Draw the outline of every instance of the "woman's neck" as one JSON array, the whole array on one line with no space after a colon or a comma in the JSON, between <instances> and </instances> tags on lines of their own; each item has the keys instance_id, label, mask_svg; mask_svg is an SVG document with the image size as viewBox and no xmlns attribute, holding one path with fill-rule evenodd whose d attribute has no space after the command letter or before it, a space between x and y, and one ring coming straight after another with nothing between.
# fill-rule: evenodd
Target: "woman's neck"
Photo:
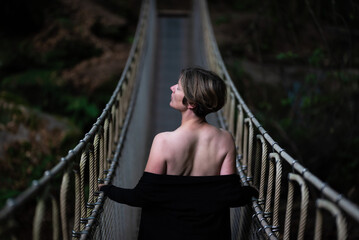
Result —
<instances>
[{"instance_id":1,"label":"woman's neck","mask_svg":"<svg viewBox=\"0 0 359 240\"><path fill-rule=\"evenodd\" d=\"M204 125L202 124L207 123L205 118L201 118L194 114L193 111L187 111L182 113L181 127L191 125L191 126L195 126Z\"/></svg>"}]
</instances>

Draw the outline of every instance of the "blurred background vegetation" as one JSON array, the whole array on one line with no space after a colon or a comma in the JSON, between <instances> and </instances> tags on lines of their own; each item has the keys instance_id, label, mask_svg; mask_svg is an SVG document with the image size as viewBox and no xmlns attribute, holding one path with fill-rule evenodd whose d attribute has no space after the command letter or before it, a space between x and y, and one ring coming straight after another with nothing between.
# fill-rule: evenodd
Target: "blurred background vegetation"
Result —
<instances>
[{"instance_id":1,"label":"blurred background vegetation","mask_svg":"<svg viewBox=\"0 0 359 240\"><path fill-rule=\"evenodd\" d=\"M209 6L217 40L223 58L232 78L236 83L240 93L255 115L274 139L290 154L306 166L316 175L335 189L357 203L359 202L359 129L358 124L359 84L359 3L351 0L337 1L306 0L302 1L286 1L280 0L260 1L232 0L224 2L216 0L209 0Z\"/></svg>"},{"instance_id":2,"label":"blurred background vegetation","mask_svg":"<svg viewBox=\"0 0 359 240\"><path fill-rule=\"evenodd\" d=\"M246 0L209 0L209 7L216 38L226 65L242 96L258 119L281 146L323 180L355 202L359 202L359 151L358 109L359 97L358 87L359 79L359 4L350 0L337 1L281 0L260 1ZM59 158L67 153L90 128L109 99L122 71L133 39L140 5L140 1L110 0L103 1L97 0L72 1L68 0L14 0L1 3L0 10L0 165L0 205L28 187L32 179L39 179L45 170L56 164Z\"/></svg>"},{"instance_id":3,"label":"blurred background vegetation","mask_svg":"<svg viewBox=\"0 0 359 240\"><path fill-rule=\"evenodd\" d=\"M55 165L61 156L64 156L91 127L111 96L123 69L131 45L137 22L140 1L95 1L39 0L15 0L1 3L0 10L0 170L0 207L4 204L7 198L13 197L28 187L32 180L40 178L45 170Z\"/></svg>"}]
</instances>

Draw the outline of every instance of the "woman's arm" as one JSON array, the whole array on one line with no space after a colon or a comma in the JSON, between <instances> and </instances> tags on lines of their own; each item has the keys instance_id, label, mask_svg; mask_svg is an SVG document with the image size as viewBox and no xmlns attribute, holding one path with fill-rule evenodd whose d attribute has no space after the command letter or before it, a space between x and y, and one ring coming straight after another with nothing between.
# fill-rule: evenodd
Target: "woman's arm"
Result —
<instances>
[{"instance_id":1,"label":"woman's arm","mask_svg":"<svg viewBox=\"0 0 359 240\"><path fill-rule=\"evenodd\" d=\"M165 174L166 172L166 159L165 154L167 154L168 150L167 148L166 150L166 141L165 134L167 133L161 133L157 135L156 136L153 141L149 156L145 170L147 172L158 174Z\"/></svg>"},{"instance_id":2,"label":"woman's arm","mask_svg":"<svg viewBox=\"0 0 359 240\"><path fill-rule=\"evenodd\" d=\"M144 207L149 201L144 191L141 187L139 182L139 184L133 189L127 189L110 185L100 184L99 186L99 190L105 193L103 194L114 201L132 206L139 207Z\"/></svg>"},{"instance_id":3,"label":"woman's arm","mask_svg":"<svg viewBox=\"0 0 359 240\"><path fill-rule=\"evenodd\" d=\"M236 149L234 141L232 135L228 132L226 132L225 142L225 146L229 147L228 148L228 150L224 160L221 167L220 174L221 175L227 175L236 173Z\"/></svg>"}]
</instances>

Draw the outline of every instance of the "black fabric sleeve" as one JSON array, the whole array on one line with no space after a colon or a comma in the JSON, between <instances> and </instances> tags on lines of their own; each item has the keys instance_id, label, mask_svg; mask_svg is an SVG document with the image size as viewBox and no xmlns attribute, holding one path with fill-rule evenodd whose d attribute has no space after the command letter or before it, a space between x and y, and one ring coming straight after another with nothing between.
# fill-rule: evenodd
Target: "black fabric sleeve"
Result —
<instances>
[{"instance_id":1,"label":"black fabric sleeve","mask_svg":"<svg viewBox=\"0 0 359 240\"><path fill-rule=\"evenodd\" d=\"M250 186L242 186L239 191L239 203L238 201L239 206L247 205L248 204L252 202L252 197L258 198L259 195L258 191L254 188Z\"/></svg>"},{"instance_id":2,"label":"black fabric sleeve","mask_svg":"<svg viewBox=\"0 0 359 240\"><path fill-rule=\"evenodd\" d=\"M103 191L105 195L109 198L114 201L132 206L138 207L142 207L146 205L146 198L140 188L136 187L133 189L127 189L110 185L105 185L100 188L100 191Z\"/></svg>"},{"instance_id":3,"label":"black fabric sleeve","mask_svg":"<svg viewBox=\"0 0 359 240\"><path fill-rule=\"evenodd\" d=\"M238 186L237 184L237 186L232 189L231 188L231 193L229 198L227 199L227 203L229 207L239 207L244 206L251 203L252 201L252 197L258 198L258 192L255 188L248 186Z\"/></svg>"}]
</instances>

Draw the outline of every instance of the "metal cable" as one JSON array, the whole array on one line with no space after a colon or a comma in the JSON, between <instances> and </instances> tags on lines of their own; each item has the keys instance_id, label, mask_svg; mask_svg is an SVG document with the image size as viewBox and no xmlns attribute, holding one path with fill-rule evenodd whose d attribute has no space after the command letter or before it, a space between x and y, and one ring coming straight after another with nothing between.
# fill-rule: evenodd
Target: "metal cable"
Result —
<instances>
[{"instance_id":1,"label":"metal cable","mask_svg":"<svg viewBox=\"0 0 359 240\"><path fill-rule=\"evenodd\" d=\"M93 144L94 144L94 171L95 175L96 180L97 178L96 185L99 183L100 175L101 177L100 172L101 171L100 168L100 136L101 136L99 132L97 133L96 133Z\"/></svg>"},{"instance_id":2,"label":"metal cable","mask_svg":"<svg viewBox=\"0 0 359 240\"><path fill-rule=\"evenodd\" d=\"M104 135L103 154L103 167L104 173L109 168L108 165L108 151L110 147L109 146L110 141L109 138L109 118L107 117L104 124Z\"/></svg>"},{"instance_id":3,"label":"metal cable","mask_svg":"<svg viewBox=\"0 0 359 240\"><path fill-rule=\"evenodd\" d=\"M258 201L260 205L263 205L264 203L265 193L264 195L265 187L265 181L267 165L267 160L268 152L267 145L262 135L257 135L257 139L260 141L262 149L261 153L261 173L260 180L259 193L259 197Z\"/></svg>"},{"instance_id":4,"label":"metal cable","mask_svg":"<svg viewBox=\"0 0 359 240\"><path fill-rule=\"evenodd\" d=\"M268 181L267 184L267 192L265 200L265 210L264 215L266 218L268 223L271 224L272 224L272 213L271 209L272 203L272 196L274 177L274 165L273 161L269 161Z\"/></svg>"},{"instance_id":5,"label":"metal cable","mask_svg":"<svg viewBox=\"0 0 359 240\"><path fill-rule=\"evenodd\" d=\"M253 171L252 167L253 163L253 133L254 135L253 127L252 123L250 119L248 119L246 123L248 124L248 130L249 134L248 135L248 149L247 164L248 168L247 173L247 179L251 184L253 181Z\"/></svg>"},{"instance_id":6,"label":"metal cable","mask_svg":"<svg viewBox=\"0 0 359 240\"><path fill-rule=\"evenodd\" d=\"M259 140L258 139L258 134L256 137L257 140L255 146L255 159L254 166L255 164L254 170L254 174L253 185L257 187L259 190L260 181L259 177L260 179L261 163L261 148L262 146Z\"/></svg>"},{"instance_id":7,"label":"metal cable","mask_svg":"<svg viewBox=\"0 0 359 240\"><path fill-rule=\"evenodd\" d=\"M96 171L96 164L94 156L93 145L89 145L89 196L87 206L88 209L87 212L88 217L90 215L92 210L94 207L95 200L94 193L95 192L97 191L97 183L96 178L97 180Z\"/></svg>"},{"instance_id":8,"label":"metal cable","mask_svg":"<svg viewBox=\"0 0 359 240\"><path fill-rule=\"evenodd\" d=\"M287 203L284 234L284 239L290 239L291 220L293 207L294 189L294 187L293 182L297 182L300 187L301 198L300 211L298 230L298 235L297 239L299 240L303 240L304 236L305 228L307 220L307 216L309 200L309 193L308 189L304 180L301 176L297 174L289 173L288 176L289 183L288 188L288 192Z\"/></svg>"},{"instance_id":9,"label":"metal cable","mask_svg":"<svg viewBox=\"0 0 359 240\"><path fill-rule=\"evenodd\" d=\"M53 240L59 240L60 238L60 228L59 215L59 211L58 204L55 197L51 195L52 214L52 220L53 236Z\"/></svg>"},{"instance_id":10,"label":"metal cable","mask_svg":"<svg viewBox=\"0 0 359 240\"><path fill-rule=\"evenodd\" d=\"M323 222L321 210L318 207L316 210L316 214L315 227L314 240L321 240L322 238L322 220Z\"/></svg>"},{"instance_id":11,"label":"metal cable","mask_svg":"<svg viewBox=\"0 0 359 240\"><path fill-rule=\"evenodd\" d=\"M282 166L281 162L280 157L277 153L271 153L269 157L274 159L276 164L275 186L274 204L273 209L273 232L276 232L277 236L279 236L279 226L280 228L279 221L279 214L280 194L281 190L282 170Z\"/></svg>"},{"instance_id":12,"label":"metal cable","mask_svg":"<svg viewBox=\"0 0 359 240\"><path fill-rule=\"evenodd\" d=\"M238 154L242 156L243 154L243 146L242 148L243 140L243 118L244 120L243 114L243 110L241 106L242 105L237 105L238 111L237 125L236 130L235 142L238 150L237 149Z\"/></svg>"},{"instance_id":13,"label":"metal cable","mask_svg":"<svg viewBox=\"0 0 359 240\"><path fill-rule=\"evenodd\" d=\"M74 224L72 233L72 237L75 238L79 237L80 231L80 227L81 209L81 199L80 174L77 168L72 171L74 172L75 182L75 200L74 213L75 211L74 218Z\"/></svg>"},{"instance_id":14,"label":"metal cable","mask_svg":"<svg viewBox=\"0 0 359 240\"><path fill-rule=\"evenodd\" d=\"M32 239L35 240L39 240L41 235L41 230L44 217L45 209L45 196L41 196L39 200L38 201L35 212L33 223L33 234Z\"/></svg>"},{"instance_id":15,"label":"metal cable","mask_svg":"<svg viewBox=\"0 0 359 240\"><path fill-rule=\"evenodd\" d=\"M346 221L338 207L333 203L327 200L323 199L317 199L316 202L317 212L317 216L315 230L315 239L321 239L322 229L322 218L321 209L324 209L331 213L331 215L335 218L337 230L337 239L340 240L346 240L347 238L347 226Z\"/></svg>"},{"instance_id":16,"label":"metal cable","mask_svg":"<svg viewBox=\"0 0 359 240\"><path fill-rule=\"evenodd\" d=\"M67 209L67 197L69 185L70 178L68 170L67 169L63 175L60 191L60 201L61 217L62 235L62 239L67 240L69 239L68 223L67 220L68 222L66 207Z\"/></svg>"},{"instance_id":17,"label":"metal cable","mask_svg":"<svg viewBox=\"0 0 359 240\"><path fill-rule=\"evenodd\" d=\"M88 148L86 148L81 155L80 165L79 166L80 170L79 174L80 180L80 191L79 189L80 196L79 203L81 210L80 219L80 223L82 223L82 219L84 219L88 216L86 216L85 196L85 188L84 190L85 182L85 168L88 161Z\"/></svg>"},{"instance_id":18,"label":"metal cable","mask_svg":"<svg viewBox=\"0 0 359 240\"><path fill-rule=\"evenodd\" d=\"M298 175L291 174L289 177L292 181L292 179L297 181L300 186L301 194L301 198L300 217L298 233L298 240L300 240L304 239L304 236L305 228L307 220L307 216L309 201L309 192L306 184L303 178Z\"/></svg>"},{"instance_id":19,"label":"metal cable","mask_svg":"<svg viewBox=\"0 0 359 240\"><path fill-rule=\"evenodd\" d=\"M243 146L243 151L242 162L242 166L243 170L245 170L247 169L248 161L248 153L249 135L249 129L248 131L249 126L246 124L248 121L247 117L245 120L244 118L244 129ZM246 170L245 173L247 174Z\"/></svg>"},{"instance_id":20,"label":"metal cable","mask_svg":"<svg viewBox=\"0 0 359 240\"><path fill-rule=\"evenodd\" d=\"M56 180L60 180L63 172L60 193L60 199L62 239L68 239L69 234L68 229L70 223L72 224L72 216L67 216L66 209L73 210L73 206L68 204L74 201L68 187L74 185L71 178L70 165L77 163L79 154L83 152L89 142L94 141L94 148L93 156L95 160L93 169L96 174L89 174L102 179L106 178L105 171L110 163L106 161L112 157L115 140L120 137L124 122L127 115L127 111L134 86L135 73L137 68L142 45L145 41L141 28L141 34L137 30L134 42L135 47L131 48L131 52L120 80L109 102L103 112L84 139L72 150L52 169L39 180L37 184L32 186L21 194L14 200L8 201L7 205L0 213L0 220L4 221L16 211L28 201L36 196L42 196L46 187L51 185ZM266 183L268 187L266 202L271 209L272 194L274 187L268 178L268 185L266 181L267 143L273 147L273 152L279 154L281 160L283 160L305 179L310 186L318 190L335 205L358 222L359 218L359 211L357 206L340 195L320 180L285 152L270 136L253 116L235 88L221 58L211 27L205 2L199 1L201 5L201 15L205 41L204 45L207 51L210 68L219 73L226 82L230 99L224 109L227 125L232 131L236 130L236 144L239 154L246 158L241 168L245 169L245 164L253 164L251 159L253 152L248 141L252 139L249 128L244 135L243 119L246 115L264 141L258 139L257 143L261 142L262 152L261 180L259 184L260 195L259 204L264 197ZM244 227L246 223L236 223L241 228L238 232L245 232L247 228L253 228L259 225L260 229L252 230L254 232L262 233L272 239L273 233L269 231L269 227L264 218L255 217L258 224L253 223L248 227ZM309 201L309 195L302 194L300 220L298 232L298 239L302 238L305 229L306 215L303 205ZM347 235L345 219L338 210L340 217L336 217L339 238L345 239ZM278 203L276 195L280 178L278 177L279 171L276 165L276 182L273 211L273 226L276 217L279 213L276 209L276 202ZM90 175L89 186L90 190L88 202L92 201L91 197L97 189L97 184ZM234 127L235 113L233 103L238 105L237 125ZM85 197L80 195L81 213L87 215L83 210ZM41 227L37 226L33 232L36 236L40 236ZM146 14L142 14L139 28L145 27L146 22L142 18ZM54 205L57 199L52 199L53 219L56 211ZM114 213L109 212L110 220L115 222L116 217ZM115 236L115 227L112 232L107 232L105 236ZM83 181L80 181L80 193L84 194L83 187ZM248 178L252 172L253 166L248 166ZM260 148L256 148L256 155L260 153ZM106 119L110 127L104 126ZM91 165L91 152L89 152L89 160ZM242 148L245 143L245 155ZM101 211L95 206L94 211ZM58 225L54 219L52 224ZM91 216L97 215L92 211ZM255 216L262 216L259 212ZM256 161L254 167L258 168ZM98 220L88 219L93 222ZM71 200L67 200L68 194ZM105 222L109 218L103 218ZM81 173L81 178L85 175ZM258 204L258 209L262 210Z\"/></svg>"},{"instance_id":21,"label":"metal cable","mask_svg":"<svg viewBox=\"0 0 359 240\"><path fill-rule=\"evenodd\" d=\"M286 240L290 239L291 220L292 216L293 205L294 189L293 182L289 180L288 185L287 204L286 209L285 222L284 231L284 235L283 239Z\"/></svg>"},{"instance_id":22,"label":"metal cable","mask_svg":"<svg viewBox=\"0 0 359 240\"><path fill-rule=\"evenodd\" d=\"M115 146L116 138L117 140L115 130L116 126L115 105L113 105L111 112L110 136L110 146L108 156L109 160L111 160L113 156L113 151ZM110 165L110 162L109 163Z\"/></svg>"},{"instance_id":23,"label":"metal cable","mask_svg":"<svg viewBox=\"0 0 359 240\"><path fill-rule=\"evenodd\" d=\"M114 123L115 134L114 139L115 143L114 141L115 146L117 143L117 141L119 137L119 132L120 128L119 123L119 94L117 94L116 99L115 106L115 110L113 115Z\"/></svg>"},{"instance_id":24,"label":"metal cable","mask_svg":"<svg viewBox=\"0 0 359 240\"><path fill-rule=\"evenodd\" d=\"M102 183L104 178L105 178L104 173L105 168L104 167L104 149L104 133L103 128L101 131L99 148L99 182Z\"/></svg>"},{"instance_id":25,"label":"metal cable","mask_svg":"<svg viewBox=\"0 0 359 240\"><path fill-rule=\"evenodd\" d=\"M228 127L229 133L230 131L233 135L234 133L234 124L235 108L235 98L233 94L231 92L230 100L231 98L230 105L230 109L229 114L228 123L229 129Z\"/></svg>"}]
</instances>

